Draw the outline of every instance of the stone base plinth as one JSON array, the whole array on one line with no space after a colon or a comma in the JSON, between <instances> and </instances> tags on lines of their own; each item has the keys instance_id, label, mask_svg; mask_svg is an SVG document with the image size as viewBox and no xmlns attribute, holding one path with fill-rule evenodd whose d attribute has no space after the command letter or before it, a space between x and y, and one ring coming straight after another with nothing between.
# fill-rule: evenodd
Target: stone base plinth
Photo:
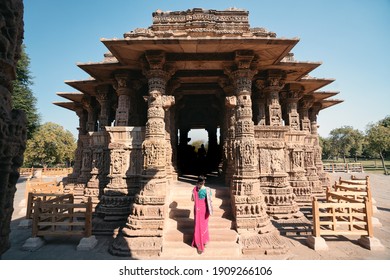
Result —
<instances>
[{"instance_id":1,"label":"stone base plinth","mask_svg":"<svg viewBox=\"0 0 390 280\"><path fill-rule=\"evenodd\" d=\"M94 235L93 235L89 237L85 237L81 239L77 247L77 251L89 251L91 250L97 245L98 241Z\"/></svg>"},{"instance_id":2,"label":"stone base plinth","mask_svg":"<svg viewBox=\"0 0 390 280\"><path fill-rule=\"evenodd\" d=\"M363 247L370 250L376 250L374 251L380 250L384 250L384 246L381 244L380 240L374 237L362 236L358 239L358 243Z\"/></svg>"},{"instance_id":3,"label":"stone base plinth","mask_svg":"<svg viewBox=\"0 0 390 280\"><path fill-rule=\"evenodd\" d=\"M117 235L118 231L125 226L126 222L126 219L118 220L120 219L108 220L104 219L100 217L94 217L92 223L93 227L92 230L93 234L98 235L109 235L114 236L112 235Z\"/></svg>"},{"instance_id":4,"label":"stone base plinth","mask_svg":"<svg viewBox=\"0 0 390 280\"><path fill-rule=\"evenodd\" d=\"M23 245L22 248L25 251L35 251L42 247L45 243L44 239L40 237L30 237L32 238L28 238Z\"/></svg>"},{"instance_id":5,"label":"stone base plinth","mask_svg":"<svg viewBox=\"0 0 390 280\"><path fill-rule=\"evenodd\" d=\"M24 219L22 220L21 220L18 226L18 228L26 229L27 228L31 228L32 224L32 219Z\"/></svg>"},{"instance_id":6,"label":"stone base plinth","mask_svg":"<svg viewBox=\"0 0 390 280\"><path fill-rule=\"evenodd\" d=\"M279 232L275 230L276 231L261 234L255 232L251 232L240 234L239 241L241 249L243 255L275 255L286 254L288 251L288 247L280 237Z\"/></svg>"},{"instance_id":7,"label":"stone base plinth","mask_svg":"<svg viewBox=\"0 0 390 280\"><path fill-rule=\"evenodd\" d=\"M132 237L124 236L123 234L119 234L114 240L113 243L109 249L109 252L114 255L119 256L137 258L153 257L160 256L163 246L162 241L163 243L162 237Z\"/></svg>"},{"instance_id":8,"label":"stone base plinth","mask_svg":"<svg viewBox=\"0 0 390 280\"><path fill-rule=\"evenodd\" d=\"M382 227L382 223L380 222L378 218L374 217L371 218L372 224L372 226L379 228Z\"/></svg>"},{"instance_id":9,"label":"stone base plinth","mask_svg":"<svg viewBox=\"0 0 390 280\"><path fill-rule=\"evenodd\" d=\"M325 239L321 237L316 237L311 235L311 236L308 237L306 241L308 246L316 251L325 251L329 249L328 245L326 243Z\"/></svg>"}]
</instances>

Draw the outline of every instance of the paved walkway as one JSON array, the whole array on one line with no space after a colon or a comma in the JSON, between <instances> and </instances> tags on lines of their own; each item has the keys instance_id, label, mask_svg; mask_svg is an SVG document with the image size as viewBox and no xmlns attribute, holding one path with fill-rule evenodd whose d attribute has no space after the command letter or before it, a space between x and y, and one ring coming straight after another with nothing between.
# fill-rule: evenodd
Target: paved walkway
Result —
<instances>
[{"instance_id":1,"label":"paved walkway","mask_svg":"<svg viewBox=\"0 0 390 280\"><path fill-rule=\"evenodd\" d=\"M360 173L355 175L361 176L370 175L373 196L376 201L378 212L373 215L378 218L382 226L374 228L374 236L379 239L384 247L382 251L371 251L363 248L357 242L358 237L345 237L341 236L330 238L326 238L329 249L328 251L317 252L309 248L306 244L306 237L288 236L282 237L288 245L290 250L287 254L278 256L260 256L250 259L279 260L390 260L390 176ZM56 238L48 239L45 245L35 252L23 251L22 246L27 239L31 236L31 229L23 229L18 227L25 214L22 209L26 206L23 204L25 183L25 178L21 178L18 184L18 190L15 196L15 207L11 229L11 248L1 256L3 260L103 260L124 260L130 258L118 257L114 256L108 253L108 249L113 237L103 236L97 236L98 244L92 251L77 251L76 248L79 242L80 238ZM334 181L340 177L349 178L351 174L341 173L330 174ZM175 257L180 260L180 255Z\"/></svg>"}]
</instances>

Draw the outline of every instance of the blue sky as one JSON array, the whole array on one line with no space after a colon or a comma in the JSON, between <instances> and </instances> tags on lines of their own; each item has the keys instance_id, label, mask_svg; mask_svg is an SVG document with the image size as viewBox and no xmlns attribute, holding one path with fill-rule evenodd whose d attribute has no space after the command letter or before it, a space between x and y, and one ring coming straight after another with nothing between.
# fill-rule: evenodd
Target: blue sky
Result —
<instances>
[{"instance_id":1,"label":"blue sky","mask_svg":"<svg viewBox=\"0 0 390 280\"><path fill-rule=\"evenodd\" d=\"M319 78L334 78L335 81L321 90L341 92L333 98L344 99L343 103L320 112L318 119L320 135L326 137L333 128L349 125L363 131L368 123L375 122L390 114L390 0L367 1L363 0L314 0L310 1L302 0L242 0L238 1L214 0L146 0L142 1L116 0L105 1L101 0L24 0L25 12L24 16L25 28L24 44L31 61L30 69L34 78L33 91L38 100L38 107L42 123L50 121L59 124L77 136L78 119L75 113L52 104L55 101L67 101L56 95L56 92L75 92L76 90L66 85L65 80L85 80L89 76L77 66L78 62L97 62L102 60L104 54L107 50L100 41L101 38L122 38L124 33L139 27L149 27L152 23L152 14L155 10L172 11L198 8L223 10L232 7L242 8L248 10L251 27L263 27L276 33L278 37L292 38L297 37L301 40L292 51L298 61L322 62L321 66L311 72L311 76Z\"/></svg>"}]
</instances>

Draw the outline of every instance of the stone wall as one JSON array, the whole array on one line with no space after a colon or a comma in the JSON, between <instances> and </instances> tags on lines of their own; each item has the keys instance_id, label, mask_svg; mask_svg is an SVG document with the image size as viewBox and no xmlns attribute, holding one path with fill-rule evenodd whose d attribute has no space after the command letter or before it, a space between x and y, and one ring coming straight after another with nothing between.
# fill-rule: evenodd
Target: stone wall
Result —
<instances>
[{"instance_id":1,"label":"stone wall","mask_svg":"<svg viewBox=\"0 0 390 280\"><path fill-rule=\"evenodd\" d=\"M16 183L19 177L18 169L22 165L26 139L26 120L25 113L21 111L12 109L12 81L16 79L16 75L15 71L17 62L20 57L21 46L24 32L23 27L23 4L22 0L2 0L0 3L0 255L6 251L10 246L9 238L11 217L13 212L13 202L16 189Z\"/></svg>"}]
</instances>

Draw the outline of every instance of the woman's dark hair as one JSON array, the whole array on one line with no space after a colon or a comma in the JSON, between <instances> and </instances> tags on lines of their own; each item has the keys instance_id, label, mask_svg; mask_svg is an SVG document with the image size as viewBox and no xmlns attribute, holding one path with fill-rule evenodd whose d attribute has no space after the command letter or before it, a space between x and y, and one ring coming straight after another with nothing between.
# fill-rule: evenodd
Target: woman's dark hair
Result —
<instances>
[{"instance_id":1,"label":"woman's dark hair","mask_svg":"<svg viewBox=\"0 0 390 280\"><path fill-rule=\"evenodd\" d=\"M203 182L205 182L206 178L203 176L199 176L198 179L198 183Z\"/></svg>"}]
</instances>

